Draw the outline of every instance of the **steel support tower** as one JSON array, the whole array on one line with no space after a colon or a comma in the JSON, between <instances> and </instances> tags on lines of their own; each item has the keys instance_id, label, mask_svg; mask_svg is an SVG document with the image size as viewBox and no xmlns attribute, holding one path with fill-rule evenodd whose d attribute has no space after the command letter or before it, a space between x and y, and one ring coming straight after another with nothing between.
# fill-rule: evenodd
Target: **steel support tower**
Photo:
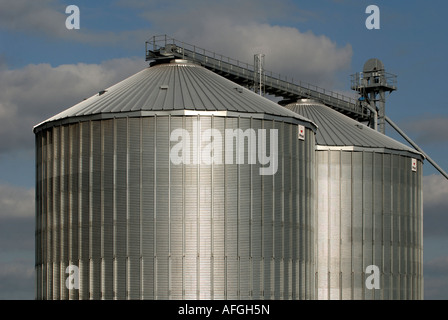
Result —
<instances>
[{"instance_id":1,"label":"steel support tower","mask_svg":"<svg viewBox=\"0 0 448 320\"><path fill-rule=\"evenodd\" d=\"M254 57L254 92L260 94L260 95L264 95L264 89L265 91L264 84L264 61L265 55L263 54L255 54Z\"/></svg>"},{"instance_id":2,"label":"steel support tower","mask_svg":"<svg viewBox=\"0 0 448 320\"><path fill-rule=\"evenodd\" d=\"M364 65L362 72L351 75L351 89L359 92L360 96L359 101L363 104L367 104L370 110L375 114L372 121L370 123L372 128L376 129L385 135L386 114L385 111L386 91L390 93L397 89L396 84L396 75L385 72L383 63L378 59L373 58L368 60Z\"/></svg>"}]
</instances>

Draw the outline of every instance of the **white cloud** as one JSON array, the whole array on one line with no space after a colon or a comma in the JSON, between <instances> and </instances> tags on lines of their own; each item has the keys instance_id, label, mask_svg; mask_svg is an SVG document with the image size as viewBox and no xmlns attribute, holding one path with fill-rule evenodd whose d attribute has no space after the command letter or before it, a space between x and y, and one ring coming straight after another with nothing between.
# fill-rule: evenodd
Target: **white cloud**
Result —
<instances>
[{"instance_id":1,"label":"white cloud","mask_svg":"<svg viewBox=\"0 0 448 320\"><path fill-rule=\"evenodd\" d=\"M86 64L82 63L53 67L48 64L31 64L20 69L6 70L0 73L0 153L13 149L26 148L32 147L34 142L32 127L49 117L56 114L103 89L120 81L148 66L141 58L124 58L105 61L100 64Z\"/></svg>"},{"instance_id":2,"label":"white cloud","mask_svg":"<svg viewBox=\"0 0 448 320\"><path fill-rule=\"evenodd\" d=\"M350 44L339 44L324 35L317 35L309 31L287 26L287 24L302 22L318 18L315 13L302 10L298 4L291 1L283 1L277 2L253 0L243 1L231 0L226 2L198 0L174 2L133 0L133 1L120 1L121 5L137 8L141 13L151 24L151 31L157 34L167 34L177 39L220 54L245 62L252 64L254 54L259 53L265 54L266 69L292 78L330 89L335 86L335 74L340 71L348 71L352 55L352 48Z\"/></svg>"},{"instance_id":3,"label":"white cloud","mask_svg":"<svg viewBox=\"0 0 448 320\"><path fill-rule=\"evenodd\" d=\"M140 43L152 32L159 31L170 34L180 39L248 63L253 63L253 54L258 53L265 53L266 69L299 80L305 81L328 89L334 86L336 73L349 67L353 49L347 44L342 47L324 35L319 35L280 25L273 25L273 21L305 21L315 14L301 10L295 3L288 1L274 3L266 0L260 1L251 0L242 2L234 0L224 3L217 1L194 0L187 3L182 1L167 2L158 0L152 1L135 0L128 2L121 1L120 5L137 8L140 15L146 18L151 25L151 30L124 30L117 33L104 31L100 32L89 30L82 25L80 30L73 32L65 28L65 6L54 0L37 1L29 0L5 1L0 0L0 26L8 30L29 32L60 39L62 38L99 45L118 43L125 45L130 42ZM8 150L32 146L34 142L31 129L34 125L103 89L142 69L147 64L140 58L133 59L119 59L98 64L84 64L52 66L48 64L35 64L26 66L20 69L10 70L1 65L0 84L0 153Z\"/></svg>"},{"instance_id":4,"label":"white cloud","mask_svg":"<svg viewBox=\"0 0 448 320\"><path fill-rule=\"evenodd\" d=\"M447 205L448 210L448 180L441 175L433 175L425 176L423 178L423 187L425 191L424 197L425 205L430 206Z\"/></svg>"},{"instance_id":5,"label":"white cloud","mask_svg":"<svg viewBox=\"0 0 448 320\"><path fill-rule=\"evenodd\" d=\"M228 55L233 58L252 63L254 54L259 53L265 54L265 69L286 76L290 79L294 78L296 82L300 80L327 88L332 88L335 84L335 76L337 72L348 68L352 54L352 49L350 45L341 48L326 36L317 36L310 32L301 32L295 28L254 23L244 25L240 25L224 20L210 23L199 36L195 36L195 42L200 45Z\"/></svg>"},{"instance_id":6,"label":"white cloud","mask_svg":"<svg viewBox=\"0 0 448 320\"><path fill-rule=\"evenodd\" d=\"M26 188L8 185L0 184L0 219L7 218L23 218L34 217L35 209L34 204L34 200L35 196L34 189L30 189Z\"/></svg>"},{"instance_id":7,"label":"white cloud","mask_svg":"<svg viewBox=\"0 0 448 320\"><path fill-rule=\"evenodd\" d=\"M353 51L349 44L339 45L324 35L316 35L309 31L285 26L285 24L300 23L312 19L319 19L316 13L301 9L299 4L287 0L278 2L263 0L250 0L244 1L230 0L225 2L208 0L176 1L169 2L157 0L151 1L136 0L130 1L118 1L118 6L132 7L136 13L148 21L148 29L128 30L124 29L120 32L98 31L89 29L89 16L81 19L81 30L66 30L65 23L65 6L54 0L45 0L41 1L25 0L8 1L0 0L0 26L10 31L19 31L47 37L85 43L92 45L139 45L153 33L165 33L209 50L249 63L253 63L253 54L263 52L266 56L266 68L271 71L329 89L335 86L335 74L339 71L348 69ZM81 13L88 8L80 7ZM102 18L108 17L107 12Z\"/></svg>"}]
</instances>

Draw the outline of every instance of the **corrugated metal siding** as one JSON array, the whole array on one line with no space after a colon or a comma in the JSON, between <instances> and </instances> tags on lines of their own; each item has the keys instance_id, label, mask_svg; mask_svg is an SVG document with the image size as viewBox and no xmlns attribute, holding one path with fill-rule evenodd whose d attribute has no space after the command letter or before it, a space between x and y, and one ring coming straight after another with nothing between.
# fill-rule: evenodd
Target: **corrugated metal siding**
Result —
<instances>
[{"instance_id":1,"label":"corrugated metal siding","mask_svg":"<svg viewBox=\"0 0 448 320\"><path fill-rule=\"evenodd\" d=\"M297 140L297 126L284 122L245 118L231 118L202 116L190 117L159 117L127 118L84 122L42 130L37 135L37 208L36 241L37 299L303 299L312 299L314 295L314 229L313 225L314 151L314 133L307 128L305 141ZM201 132L212 127L223 133L226 128L278 129L278 172L274 175L259 175L260 163L249 165L247 153L244 164L192 164L174 165L169 161L170 133L174 128L184 128L192 132L194 119L199 121ZM67 290L65 269L70 263L79 267L80 288ZM209 143L202 141L202 148Z\"/></svg>"},{"instance_id":2,"label":"corrugated metal siding","mask_svg":"<svg viewBox=\"0 0 448 320\"><path fill-rule=\"evenodd\" d=\"M316 243L317 299L423 299L422 225L423 219L421 206L422 192L421 178L422 162L418 161L417 173L411 170L411 158L399 155L370 152L328 151L318 151L316 166L317 201L316 206L317 222ZM369 264L379 266L381 283L379 290L367 289L365 283L367 276L364 271Z\"/></svg>"},{"instance_id":3,"label":"corrugated metal siding","mask_svg":"<svg viewBox=\"0 0 448 320\"><path fill-rule=\"evenodd\" d=\"M290 109L310 119L318 125L316 136L316 244L316 299L423 299L423 235L422 226L423 220L422 197L422 157L420 153L386 136L363 125L361 130L359 123L319 103L311 101L304 101L288 105ZM377 265L380 270L380 289L367 289L365 283L366 279L370 274L365 273L368 265ZM419 159L417 173L411 170L411 157ZM334 148L336 147L359 147L354 149Z\"/></svg>"}]
</instances>

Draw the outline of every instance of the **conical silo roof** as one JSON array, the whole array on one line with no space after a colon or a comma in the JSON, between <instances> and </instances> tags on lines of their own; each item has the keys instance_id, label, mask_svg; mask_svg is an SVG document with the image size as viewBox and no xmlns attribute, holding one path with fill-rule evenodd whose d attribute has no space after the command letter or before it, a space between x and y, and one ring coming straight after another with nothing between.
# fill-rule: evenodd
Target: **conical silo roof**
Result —
<instances>
[{"instance_id":1,"label":"conical silo roof","mask_svg":"<svg viewBox=\"0 0 448 320\"><path fill-rule=\"evenodd\" d=\"M338 147L347 149L352 148L367 148L393 151L397 152L410 153L421 156L421 153L365 125L338 112L323 104L313 100L307 99L302 99L297 102L286 105L287 108L313 121L318 127L316 134L316 144L318 148L333 147Z\"/></svg>"},{"instance_id":2,"label":"conical silo roof","mask_svg":"<svg viewBox=\"0 0 448 320\"><path fill-rule=\"evenodd\" d=\"M157 64L149 67L112 86L35 126L36 131L55 122L66 123L96 119L102 119L110 117L131 116L172 115L186 115L203 112L210 115L231 116L242 116L258 118L274 118L279 117L283 120L288 119L293 122L300 121L308 122L310 127L317 128L309 120L215 73L199 65L187 60L173 60L168 63Z\"/></svg>"}]
</instances>

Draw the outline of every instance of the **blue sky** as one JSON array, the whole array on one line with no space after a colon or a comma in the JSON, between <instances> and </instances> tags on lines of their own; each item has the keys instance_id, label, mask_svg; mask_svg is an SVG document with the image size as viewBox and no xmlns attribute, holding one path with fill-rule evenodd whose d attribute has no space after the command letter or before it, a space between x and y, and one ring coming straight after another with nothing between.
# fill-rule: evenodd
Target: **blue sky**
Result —
<instances>
[{"instance_id":1,"label":"blue sky","mask_svg":"<svg viewBox=\"0 0 448 320\"><path fill-rule=\"evenodd\" d=\"M445 76L448 70L448 50L446 16L448 5L447 1L364 1L358 0L272 1L260 0L238 1L193 0L189 1L132 0L124 1L0 0L0 299L34 299L34 140L32 129L34 125L146 67L144 59L144 42L153 35L166 34L183 41L250 63L255 53L265 53L266 69L342 93L350 94L350 74L361 71L365 61L373 57L382 60L387 71L398 76L398 90L387 97L386 113L443 168L448 171L448 111L445 98ZM448 182L427 161L424 166L424 249L425 299L448 299ZM375 3L380 9L380 30L369 30L365 27L366 7ZM72 3L80 8L80 30L67 30L65 8ZM401 140L388 126L387 133L396 139Z\"/></svg>"}]
</instances>

